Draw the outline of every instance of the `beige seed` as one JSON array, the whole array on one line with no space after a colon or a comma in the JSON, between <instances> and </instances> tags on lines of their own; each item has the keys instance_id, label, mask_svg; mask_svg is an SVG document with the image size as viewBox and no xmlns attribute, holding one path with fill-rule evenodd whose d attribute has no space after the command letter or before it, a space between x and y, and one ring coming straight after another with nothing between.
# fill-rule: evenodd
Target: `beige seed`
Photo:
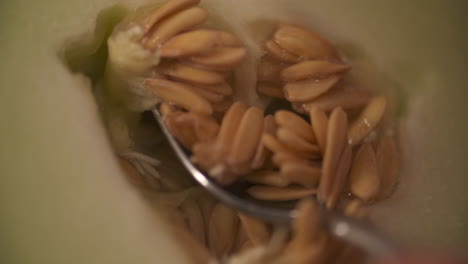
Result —
<instances>
[{"instance_id":1,"label":"beige seed","mask_svg":"<svg viewBox=\"0 0 468 264\"><path fill-rule=\"evenodd\" d=\"M253 186L247 190L248 194L257 199L263 200L280 201L296 200L314 195L316 193L316 189L313 189L295 186L283 187L258 186Z\"/></svg>"},{"instance_id":2,"label":"beige seed","mask_svg":"<svg viewBox=\"0 0 468 264\"><path fill-rule=\"evenodd\" d=\"M286 99L292 102L306 102L314 99L327 92L337 84L341 77L337 75L335 75L322 79L317 80L315 79L310 79L292 82L287 83L284 87L284 94Z\"/></svg>"},{"instance_id":3,"label":"beige seed","mask_svg":"<svg viewBox=\"0 0 468 264\"><path fill-rule=\"evenodd\" d=\"M269 134L263 134L262 139L262 144L264 144L267 149L276 154L277 153L284 153L289 155L292 156L298 157L298 159L302 159L306 158L306 153L300 153L293 150L279 141L273 136Z\"/></svg>"},{"instance_id":4,"label":"beige seed","mask_svg":"<svg viewBox=\"0 0 468 264\"><path fill-rule=\"evenodd\" d=\"M266 42L266 49L269 54L276 59L277 59L283 62L290 63L296 63L300 61L301 61L301 57L298 56L286 50L281 48L275 41L271 40Z\"/></svg>"},{"instance_id":5,"label":"beige seed","mask_svg":"<svg viewBox=\"0 0 468 264\"><path fill-rule=\"evenodd\" d=\"M381 183L378 198L383 199L388 198L392 193L398 180L399 173L400 167L400 159L397 147L395 143L393 135L385 135L382 139L377 149L376 154L378 169Z\"/></svg>"},{"instance_id":6,"label":"beige seed","mask_svg":"<svg viewBox=\"0 0 468 264\"><path fill-rule=\"evenodd\" d=\"M224 82L219 84L213 85L196 85L196 87L212 92L227 96L232 95L233 91L231 87L228 83Z\"/></svg>"},{"instance_id":7,"label":"beige seed","mask_svg":"<svg viewBox=\"0 0 468 264\"><path fill-rule=\"evenodd\" d=\"M212 104L213 109L217 116L223 116L226 111L232 106L233 102L232 98L228 97L230 98L226 98L221 102Z\"/></svg>"},{"instance_id":8,"label":"beige seed","mask_svg":"<svg viewBox=\"0 0 468 264\"><path fill-rule=\"evenodd\" d=\"M253 244L255 246L265 245L269 240L270 235L269 234L268 228L265 223L261 221L251 217L244 214L239 213L239 217L242 225L249 239Z\"/></svg>"},{"instance_id":9,"label":"beige seed","mask_svg":"<svg viewBox=\"0 0 468 264\"><path fill-rule=\"evenodd\" d=\"M289 162L284 164L281 168L281 175L290 180L290 182L299 184L305 187L309 188L317 186L317 184L321 174L321 169L308 165L300 163Z\"/></svg>"},{"instance_id":10,"label":"beige seed","mask_svg":"<svg viewBox=\"0 0 468 264\"><path fill-rule=\"evenodd\" d=\"M252 161L252 166L251 164L252 169L260 169L263 165L268 157L269 157L270 153L268 150L260 140L259 145L258 143L257 149ZM272 115L268 115L264 117L263 126L263 130L262 135L265 134L269 134L273 135L275 133L276 129L276 124L273 116Z\"/></svg>"},{"instance_id":11,"label":"beige seed","mask_svg":"<svg viewBox=\"0 0 468 264\"><path fill-rule=\"evenodd\" d=\"M308 113L313 107L317 107L321 109L326 112L331 112L335 107L340 107L346 110L358 109L363 106L369 101L370 97L370 93L366 91L352 88L348 87L337 87L333 89L310 102L304 103L301 107Z\"/></svg>"},{"instance_id":12,"label":"beige seed","mask_svg":"<svg viewBox=\"0 0 468 264\"><path fill-rule=\"evenodd\" d=\"M295 113L290 111L280 110L275 113L275 120L277 124L281 127L287 128L291 130L296 134L306 140L310 142L315 142L315 138L311 126L307 122Z\"/></svg>"},{"instance_id":13,"label":"beige seed","mask_svg":"<svg viewBox=\"0 0 468 264\"><path fill-rule=\"evenodd\" d=\"M215 156L224 157L229 151L232 146L233 139L236 134L238 128L240 124L242 118L247 109L246 105L240 102L235 102L229 109L226 113L222 121L218 137L216 140L216 151Z\"/></svg>"},{"instance_id":14,"label":"beige seed","mask_svg":"<svg viewBox=\"0 0 468 264\"><path fill-rule=\"evenodd\" d=\"M360 249L352 245L346 243L340 253L339 251L335 262L336 263L358 264L365 263L368 257L367 254Z\"/></svg>"},{"instance_id":15,"label":"beige seed","mask_svg":"<svg viewBox=\"0 0 468 264\"><path fill-rule=\"evenodd\" d=\"M347 203L344 209L344 213L347 217L348 216L360 219L367 217L368 213L369 213L367 209L359 199L353 199Z\"/></svg>"},{"instance_id":16,"label":"beige seed","mask_svg":"<svg viewBox=\"0 0 468 264\"><path fill-rule=\"evenodd\" d=\"M211 217L212 211L216 203L216 202L213 197L209 194L205 192L201 193L197 198L196 196L196 200L199 206L201 214L202 214L204 222L205 227L205 237L208 238L209 226L209 222Z\"/></svg>"},{"instance_id":17,"label":"beige seed","mask_svg":"<svg viewBox=\"0 0 468 264\"><path fill-rule=\"evenodd\" d=\"M374 199L377 194L379 190L380 181L379 179L376 159L374 151L372 147L369 143L364 143L359 149L353 161L350 173L349 180L350 190L352 194L358 197L364 201L368 202Z\"/></svg>"},{"instance_id":18,"label":"beige seed","mask_svg":"<svg viewBox=\"0 0 468 264\"><path fill-rule=\"evenodd\" d=\"M235 167L239 166L243 164L247 164L253 157L260 141L262 136L263 128L263 122L264 118L263 114L263 110L257 107L250 107L245 113L242 118L234 138L233 137L232 149L228 158L228 161L231 166Z\"/></svg>"},{"instance_id":19,"label":"beige seed","mask_svg":"<svg viewBox=\"0 0 468 264\"><path fill-rule=\"evenodd\" d=\"M313 131L319 146L322 153L322 155L325 151L326 147L326 141L328 122L328 118L324 111L317 107L313 107L310 111L310 117Z\"/></svg>"},{"instance_id":20,"label":"beige seed","mask_svg":"<svg viewBox=\"0 0 468 264\"><path fill-rule=\"evenodd\" d=\"M239 251L240 252L244 252L244 251L253 249L255 247L254 243L250 240L247 240L240 246Z\"/></svg>"},{"instance_id":21,"label":"beige seed","mask_svg":"<svg viewBox=\"0 0 468 264\"><path fill-rule=\"evenodd\" d=\"M164 117L170 114L178 111L177 107L168 103L162 103L159 110L160 110L162 116Z\"/></svg>"},{"instance_id":22,"label":"beige seed","mask_svg":"<svg viewBox=\"0 0 468 264\"><path fill-rule=\"evenodd\" d=\"M281 87L281 86L263 82L259 82L257 86L257 91L262 94L268 96L276 98L284 98L283 90Z\"/></svg>"},{"instance_id":23,"label":"beige seed","mask_svg":"<svg viewBox=\"0 0 468 264\"><path fill-rule=\"evenodd\" d=\"M290 181L280 173L275 171L267 170L261 170L250 174L245 177L245 178L248 182L265 185L277 187L284 187L288 185L289 185Z\"/></svg>"},{"instance_id":24,"label":"beige seed","mask_svg":"<svg viewBox=\"0 0 468 264\"><path fill-rule=\"evenodd\" d=\"M207 141L209 142L197 142L192 148L193 155L191 157L191 161L203 170L208 171L222 161L223 156L216 155L216 151L217 151L215 142Z\"/></svg>"},{"instance_id":25,"label":"beige seed","mask_svg":"<svg viewBox=\"0 0 468 264\"><path fill-rule=\"evenodd\" d=\"M285 66L282 62L275 59L270 56L266 55L261 58L257 67L257 80L263 82L277 83L277 84L281 82L281 73L285 67Z\"/></svg>"},{"instance_id":26,"label":"beige seed","mask_svg":"<svg viewBox=\"0 0 468 264\"><path fill-rule=\"evenodd\" d=\"M192 57L189 57L181 59L180 58L179 62L184 65L197 69L210 72L214 72L223 76L224 76L225 79L230 77L231 73L233 69L223 68L218 67L214 67L207 65L202 64L193 62L193 61L189 59Z\"/></svg>"},{"instance_id":27,"label":"beige seed","mask_svg":"<svg viewBox=\"0 0 468 264\"><path fill-rule=\"evenodd\" d=\"M284 69L281 73L281 79L286 82L290 82L295 81L312 78L317 79L334 74L341 73L349 70L351 67L350 65L334 63L332 62L321 60L314 60L312 61L304 61L288 67Z\"/></svg>"},{"instance_id":28,"label":"beige seed","mask_svg":"<svg viewBox=\"0 0 468 264\"><path fill-rule=\"evenodd\" d=\"M242 248L246 242L250 242L245 230L241 224L239 227L239 229L235 239L235 244L232 249L231 252L239 253L238 252L243 249Z\"/></svg>"},{"instance_id":29,"label":"beige seed","mask_svg":"<svg viewBox=\"0 0 468 264\"><path fill-rule=\"evenodd\" d=\"M212 114L213 110L209 102L205 99L192 91L185 85L178 83L166 80L154 78L144 80L144 85L153 89L156 94L164 100L168 102L173 103L177 105L190 111L204 115L208 115Z\"/></svg>"},{"instance_id":30,"label":"beige seed","mask_svg":"<svg viewBox=\"0 0 468 264\"><path fill-rule=\"evenodd\" d=\"M351 166L352 156L352 147L349 145L347 145L340 158L340 160L336 171L336 175L334 180L329 197L328 196L326 204L328 209L334 209L339 199L343 193L348 178L348 174Z\"/></svg>"},{"instance_id":31,"label":"beige seed","mask_svg":"<svg viewBox=\"0 0 468 264\"><path fill-rule=\"evenodd\" d=\"M163 21L156 27L152 29L142 41L143 46L148 49L155 49L168 40L177 34L184 31L202 24L206 21L208 15L206 10L202 8L198 7L192 7L171 16Z\"/></svg>"},{"instance_id":32,"label":"beige seed","mask_svg":"<svg viewBox=\"0 0 468 264\"><path fill-rule=\"evenodd\" d=\"M219 131L219 126L217 122L213 117L200 115L192 112L188 112L179 114L175 118L176 122L180 124L184 124L194 129L194 131L199 142L205 142L210 141L217 136L217 134Z\"/></svg>"},{"instance_id":33,"label":"beige seed","mask_svg":"<svg viewBox=\"0 0 468 264\"><path fill-rule=\"evenodd\" d=\"M185 9L199 4L200 0L170 0L161 6L156 8L151 14L147 16L143 22L143 29L145 34L158 23L164 19L175 13Z\"/></svg>"},{"instance_id":34,"label":"beige seed","mask_svg":"<svg viewBox=\"0 0 468 264\"><path fill-rule=\"evenodd\" d=\"M279 141L286 145L290 148L298 152L303 152L308 153L314 156L315 157L320 157L320 150L318 146L310 143L293 132L289 129L281 127L277 131L277 137Z\"/></svg>"},{"instance_id":35,"label":"beige seed","mask_svg":"<svg viewBox=\"0 0 468 264\"><path fill-rule=\"evenodd\" d=\"M242 44L238 38L232 34L228 32L223 31L219 31L222 46L227 47L238 47L242 46Z\"/></svg>"},{"instance_id":36,"label":"beige seed","mask_svg":"<svg viewBox=\"0 0 468 264\"><path fill-rule=\"evenodd\" d=\"M386 110L387 104L387 100L385 96L378 96L371 99L367 105L363 110L358 118L350 125L348 133L348 140L350 144L355 145L359 144L363 138L367 136L380 122L383 117Z\"/></svg>"},{"instance_id":37,"label":"beige seed","mask_svg":"<svg viewBox=\"0 0 468 264\"><path fill-rule=\"evenodd\" d=\"M239 220L236 212L232 209L226 206L221 203L217 203L213 209L212 214L210 219L209 232L209 244L210 248L215 255L219 257L225 256L229 252L233 246L234 242L234 238L238 231L239 224Z\"/></svg>"},{"instance_id":38,"label":"beige seed","mask_svg":"<svg viewBox=\"0 0 468 264\"><path fill-rule=\"evenodd\" d=\"M302 163L306 165L311 165L311 162L307 160L306 160L302 157L297 157L299 156L290 153L284 152L277 152L276 154L275 152L272 158L273 163L278 167L280 167L284 166L284 164L291 162L298 163Z\"/></svg>"},{"instance_id":39,"label":"beige seed","mask_svg":"<svg viewBox=\"0 0 468 264\"><path fill-rule=\"evenodd\" d=\"M224 75L220 73L212 71L204 70L196 68L186 65L179 63L165 63L158 66L158 71L163 74L175 79L205 85L214 85L219 84L224 82Z\"/></svg>"},{"instance_id":40,"label":"beige seed","mask_svg":"<svg viewBox=\"0 0 468 264\"><path fill-rule=\"evenodd\" d=\"M199 240L202 244L206 244L205 230L205 226L203 217L202 213L198 204L195 200L190 199L186 199L180 208L183 212L190 231L191 231L195 238Z\"/></svg>"},{"instance_id":41,"label":"beige seed","mask_svg":"<svg viewBox=\"0 0 468 264\"><path fill-rule=\"evenodd\" d=\"M246 57L247 53L245 48L233 47L235 48L229 47L225 47L223 48L219 48L205 55L195 56L189 58L190 61L212 68L215 68L221 70L232 70L236 67L240 65L244 59Z\"/></svg>"},{"instance_id":42,"label":"beige seed","mask_svg":"<svg viewBox=\"0 0 468 264\"><path fill-rule=\"evenodd\" d=\"M326 148L324 156L323 163L322 176L319 188L319 200L326 201L330 194L333 185L333 181L335 177L339 159L346 145L347 138L346 137L346 133L348 125L347 116L345 112L341 108L337 108L332 111L330 116L327 134Z\"/></svg>"},{"instance_id":43,"label":"beige seed","mask_svg":"<svg viewBox=\"0 0 468 264\"><path fill-rule=\"evenodd\" d=\"M216 260L214 257L201 242L200 242L184 227L174 226L171 228L174 234L174 237L176 237L186 251L190 255L192 262L198 264L211 263Z\"/></svg>"},{"instance_id":44,"label":"beige seed","mask_svg":"<svg viewBox=\"0 0 468 264\"><path fill-rule=\"evenodd\" d=\"M219 125L214 118L210 117L203 116L199 116L195 125L194 130L195 128L195 133L199 142L206 142L210 141L217 136L220 128Z\"/></svg>"},{"instance_id":45,"label":"beige seed","mask_svg":"<svg viewBox=\"0 0 468 264\"><path fill-rule=\"evenodd\" d=\"M319 35L296 25L290 25L284 24L279 26L278 30L275 32L274 37L275 42L282 48L301 57L309 59L325 59L338 60L339 56L337 50L326 40Z\"/></svg>"},{"instance_id":46,"label":"beige seed","mask_svg":"<svg viewBox=\"0 0 468 264\"><path fill-rule=\"evenodd\" d=\"M119 157L118 160L120 167L124 173L127 177L127 178L131 183L137 185L135 186L144 187L146 184L145 179L135 167L135 166L131 164L128 160Z\"/></svg>"},{"instance_id":47,"label":"beige seed","mask_svg":"<svg viewBox=\"0 0 468 264\"><path fill-rule=\"evenodd\" d=\"M317 206L313 200L309 199L301 200L296 207L296 217L293 223L293 236L290 242L287 244L283 254L288 257L287 263L297 263L301 264L314 263L326 263L325 258L327 255L327 247L329 243L328 237L321 231L320 218Z\"/></svg>"},{"instance_id":48,"label":"beige seed","mask_svg":"<svg viewBox=\"0 0 468 264\"><path fill-rule=\"evenodd\" d=\"M290 250L292 248L301 248L306 247L311 244L317 241L320 237L321 228L320 223L320 216L319 209L315 201L311 199L306 199L299 201L296 207L296 217L294 221L292 226L293 230L293 236L292 240L288 245L287 250Z\"/></svg>"},{"instance_id":49,"label":"beige seed","mask_svg":"<svg viewBox=\"0 0 468 264\"><path fill-rule=\"evenodd\" d=\"M162 45L160 52L161 57L169 58L173 58L190 56L208 53L220 45L220 37L217 31L203 29L199 29L180 34L174 37Z\"/></svg>"},{"instance_id":50,"label":"beige seed","mask_svg":"<svg viewBox=\"0 0 468 264\"><path fill-rule=\"evenodd\" d=\"M182 124L179 122L177 120L178 115L176 114L168 115L165 119L165 123L168 128L173 136L186 148L190 150L192 150L192 149L194 145L198 140L195 132L193 127L189 124ZM178 114L182 114L183 113L178 113Z\"/></svg>"},{"instance_id":51,"label":"beige seed","mask_svg":"<svg viewBox=\"0 0 468 264\"><path fill-rule=\"evenodd\" d=\"M202 97L211 103L218 103L223 101L225 97L221 94L214 92L201 88L192 85L192 86L189 87L190 90Z\"/></svg>"}]
</instances>

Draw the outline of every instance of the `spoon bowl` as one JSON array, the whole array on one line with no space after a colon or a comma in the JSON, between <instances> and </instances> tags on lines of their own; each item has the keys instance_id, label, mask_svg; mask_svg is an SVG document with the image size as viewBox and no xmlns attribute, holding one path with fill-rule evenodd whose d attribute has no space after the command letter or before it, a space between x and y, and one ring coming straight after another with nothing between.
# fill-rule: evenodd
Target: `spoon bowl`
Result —
<instances>
[{"instance_id":1,"label":"spoon bowl","mask_svg":"<svg viewBox=\"0 0 468 264\"><path fill-rule=\"evenodd\" d=\"M178 158L182 164L196 181L208 192L221 202L241 212L273 224L288 224L295 218L296 214L294 201L284 202L270 202L256 199L250 196L244 191L245 187L241 183L226 187L220 185L192 164L186 152L173 136L165 124L158 105L152 111L154 116L164 135ZM394 243L386 236L382 234L371 226L362 222L332 211L326 210L323 205L321 211L322 222L327 229L335 236L352 244L362 249L373 257L380 258L388 257L396 254L398 250Z\"/></svg>"}]
</instances>

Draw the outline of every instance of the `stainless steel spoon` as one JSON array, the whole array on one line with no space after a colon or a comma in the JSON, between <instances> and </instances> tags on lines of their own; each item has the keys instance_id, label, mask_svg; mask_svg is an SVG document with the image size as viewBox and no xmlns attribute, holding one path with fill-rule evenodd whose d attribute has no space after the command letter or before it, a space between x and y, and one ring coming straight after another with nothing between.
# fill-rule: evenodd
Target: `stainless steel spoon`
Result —
<instances>
[{"instance_id":1,"label":"stainless steel spoon","mask_svg":"<svg viewBox=\"0 0 468 264\"><path fill-rule=\"evenodd\" d=\"M166 126L158 106L153 110L153 114L161 129L180 161L197 182L207 191L220 201L237 210L268 222L281 224L288 223L295 217L294 203L282 203L261 201L245 195L237 188L228 188L220 186L208 176L202 172L192 164L186 152L172 135ZM367 252L373 257L380 258L390 257L398 252L397 247L385 236L370 226L351 218L345 216L338 213L323 209L322 212L323 223L328 227L330 232L337 237L357 246Z\"/></svg>"}]
</instances>

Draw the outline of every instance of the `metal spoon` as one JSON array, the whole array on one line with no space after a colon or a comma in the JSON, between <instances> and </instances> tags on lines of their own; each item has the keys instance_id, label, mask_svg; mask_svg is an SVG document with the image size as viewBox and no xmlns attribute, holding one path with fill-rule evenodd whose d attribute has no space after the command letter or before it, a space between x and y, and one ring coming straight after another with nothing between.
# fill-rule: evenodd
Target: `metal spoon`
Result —
<instances>
[{"instance_id":1,"label":"metal spoon","mask_svg":"<svg viewBox=\"0 0 468 264\"><path fill-rule=\"evenodd\" d=\"M281 224L288 223L295 217L294 203L265 202L245 195L237 187L231 188L222 187L201 171L192 164L186 152L172 135L166 126L158 106L153 110L153 114L163 133L179 159L184 166L193 177L203 188L220 201L237 210L268 222ZM390 257L398 252L397 247L386 237L370 226L351 218L345 216L338 213L323 209L322 212L323 221L329 229L330 233L341 239L346 241L362 249L373 257L380 258Z\"/></svg>"}]
</instances>

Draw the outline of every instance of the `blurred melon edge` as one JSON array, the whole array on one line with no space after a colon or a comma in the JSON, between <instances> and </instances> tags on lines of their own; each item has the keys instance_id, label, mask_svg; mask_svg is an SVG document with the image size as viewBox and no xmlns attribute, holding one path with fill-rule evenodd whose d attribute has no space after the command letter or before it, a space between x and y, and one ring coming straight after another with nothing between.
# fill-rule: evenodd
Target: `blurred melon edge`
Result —
<instances>
[{"instance_id":1,"label":"blurred melon edge","mask_svg":"<svg viewBox=\"0 0 468 264\"><path fill-rule=\"evenodd\" d=\"M0 67L1 134L0 171L3 181L0 185L0 207L2 211L0 222L0 263L153 263L163 260L168 263L187 263L188 259L168 230L161 218L135 188L129 185L118 167L92 95L89 81L65 68L57 54L66 40L93 31L99 11L114 5L118 1L57 1L48 0L39 2L21 1L2 3L2 33L5 37L0 45L0 53L4 61Z\"/></svg>"}]
</instances>

